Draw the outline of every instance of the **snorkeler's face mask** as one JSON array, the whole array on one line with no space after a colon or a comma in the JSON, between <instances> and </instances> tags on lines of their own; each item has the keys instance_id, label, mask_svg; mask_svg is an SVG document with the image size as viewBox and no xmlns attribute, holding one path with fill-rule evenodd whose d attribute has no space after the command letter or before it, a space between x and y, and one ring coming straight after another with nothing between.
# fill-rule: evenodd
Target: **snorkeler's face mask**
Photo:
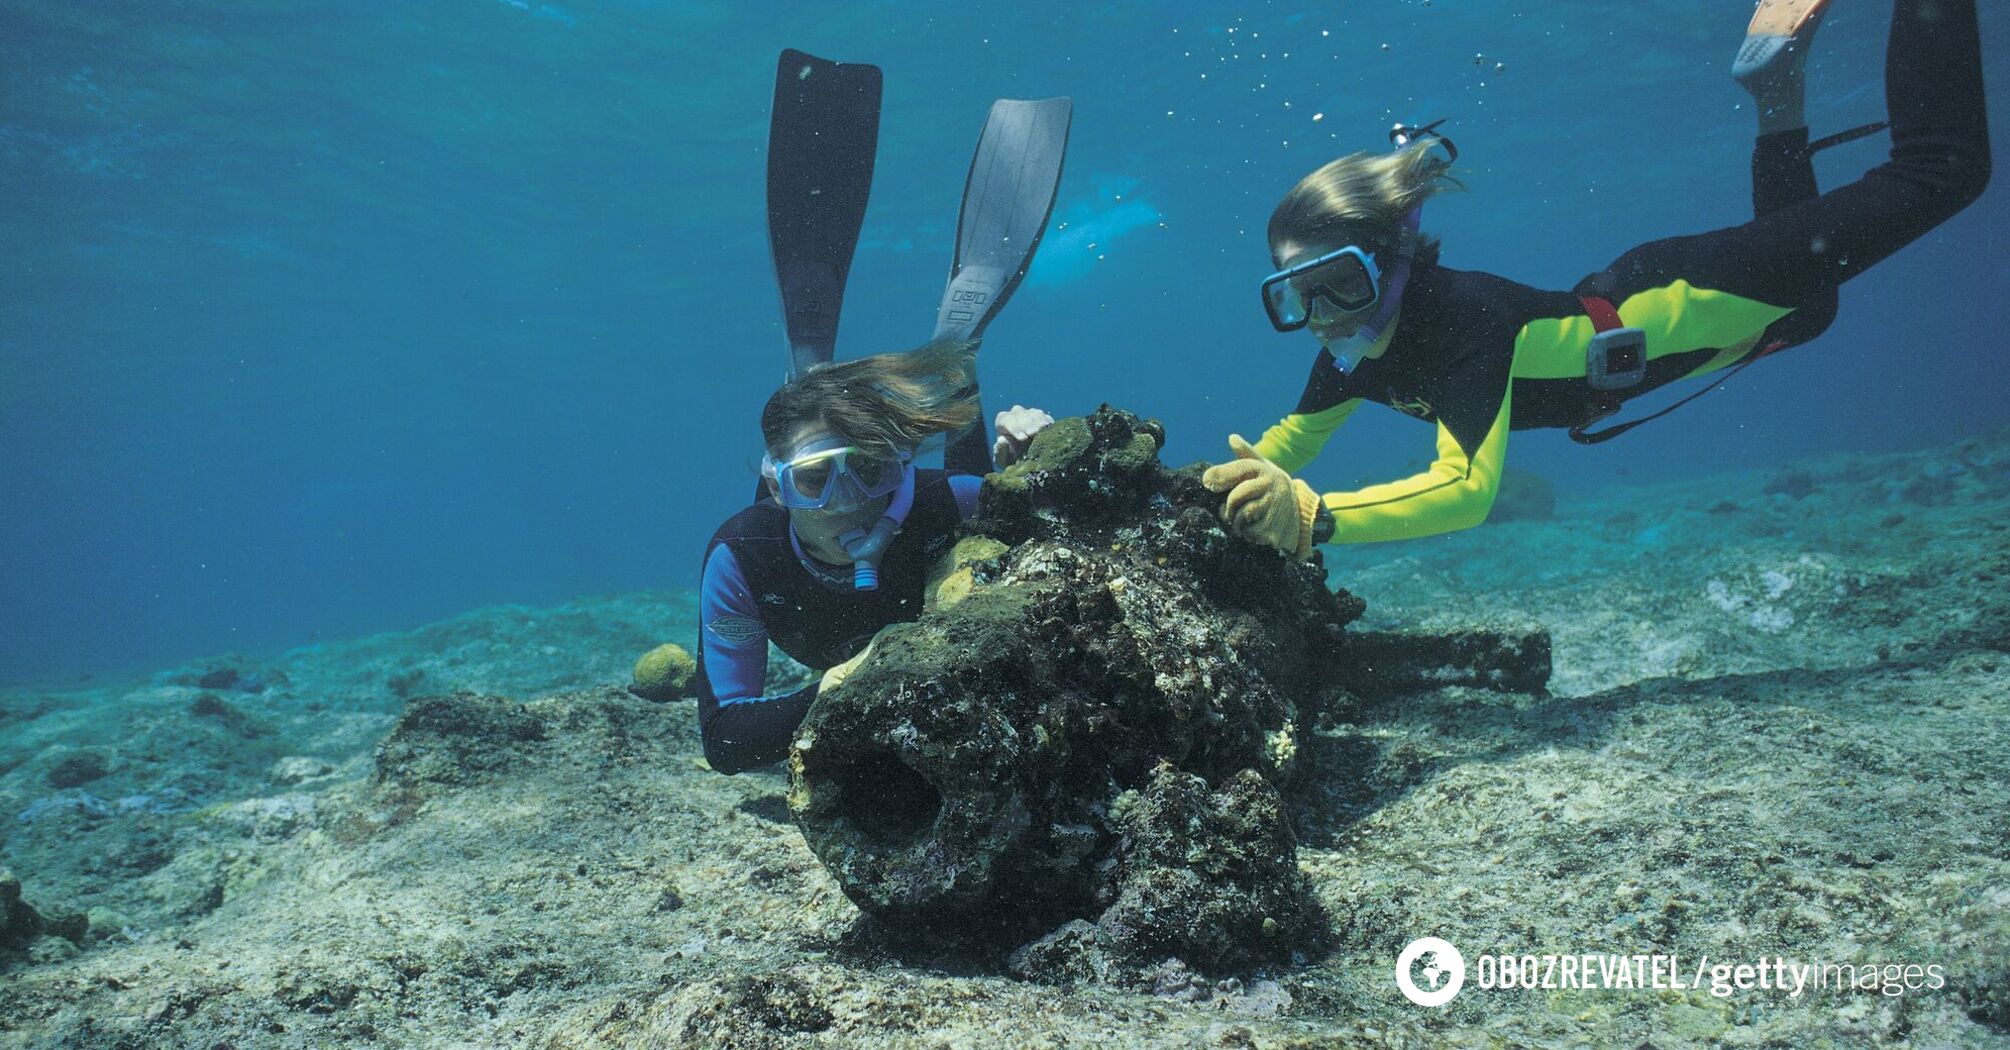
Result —
<instances>
[{"instance_id":1,"label":"snorkeler's face mask","mask_svg":"<svg viewBox=\"0 0 2010 1050\"><path fill-rule=\"evenodd\" d=\"M763 456L762 474L775 498L785 507L792 509L840 511L854 510L875 499L889 495L900 487L911 457L861 449L838 438L828 437L812 441L780 461L771 455Z\"/></svg>"},{"instance_id":2,"label":"snorkeler's face mask","mask_svg":"<svg viewBox=\"0 0 2010 1050\"><path fill-rule=\"evenodd\" d=\"M1329 324L1372 307L1380 297L1381 274L1372 257L1358 246L1351 245L1305 260L1270 275L1260 286L1265 308L1273 327L1282 332L1300 330L1315 320Z\"/></svg>"}]
</instances>

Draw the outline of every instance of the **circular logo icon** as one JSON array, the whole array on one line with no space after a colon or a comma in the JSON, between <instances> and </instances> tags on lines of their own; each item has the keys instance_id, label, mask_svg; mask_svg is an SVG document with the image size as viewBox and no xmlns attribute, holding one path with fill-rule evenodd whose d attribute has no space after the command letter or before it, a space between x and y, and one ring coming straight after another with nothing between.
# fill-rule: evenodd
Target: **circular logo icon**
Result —
<instances>
[{"instance_id":1,"label":"circular logo icon","mask_svg":"<svg viewBox=\"0 0 2010 1050\"><path fill-rule=\"evenodd\" d=\"M1396 983L1404 995L1415 1004L1428 1007L1442 1006L1452 1000L1462 987L1465 977L1465 963L1459 950L1446 940L1436 937L1423 937L1412 942L1399 954L1395 969Z\"/></svg>"}]
</instances>

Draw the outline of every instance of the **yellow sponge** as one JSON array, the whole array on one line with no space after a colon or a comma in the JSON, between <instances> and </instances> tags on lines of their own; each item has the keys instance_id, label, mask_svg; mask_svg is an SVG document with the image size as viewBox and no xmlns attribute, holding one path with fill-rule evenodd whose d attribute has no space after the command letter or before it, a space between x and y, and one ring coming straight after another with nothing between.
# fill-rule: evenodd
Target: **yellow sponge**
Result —
<instances>
[{"instance_id":1,"label":"yellow sponge","mask_svg":"<svg viewBox=\"0 0 2010 1050\"><path fill-rule=\"evenodd\" d=\"M696 662L689 652L679 645L666 643L648 651L639 658L634 666L629 691L638 697L659 702L680 699L689 695L690 686L696 670Z\"/></svg>"}]
</instances>

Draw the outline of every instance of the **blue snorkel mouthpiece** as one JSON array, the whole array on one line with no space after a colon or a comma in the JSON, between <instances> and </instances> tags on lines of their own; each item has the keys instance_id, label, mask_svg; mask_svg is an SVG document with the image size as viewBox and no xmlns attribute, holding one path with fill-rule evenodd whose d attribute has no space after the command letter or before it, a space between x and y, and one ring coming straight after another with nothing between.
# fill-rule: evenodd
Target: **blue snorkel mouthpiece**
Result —
<instances>
[{"instance_id":1,"label":"blue snorkel mouthpiece","mask_svg":"<svg viewBox=\"0 0 2010 1050\"><path fill-rule=\"evenodd\" d=\"M854 590L859 591L876 591L879 584L879 567L887 548L898 533L912 507L914 499L915 475L913 466L909 464L905 469L901 483L886 513L869 529L854 529L839 536L838 540L854 563Z\"/></svg>"},{"instance_id":2,"label":"blue snorkel mouthpiece","mask_svg":"<svg viewBox=\"0 0 2010 1050\"><path fill-rule=\"evenodd\" d=\"M878 589L879 575L878 569L886 548L898 531L898 525L890 516L882 516L871 529L855 529L841 535L838 540L854 561L854 589L858 591L872 591Z\"/></svg>"}]
</instances>

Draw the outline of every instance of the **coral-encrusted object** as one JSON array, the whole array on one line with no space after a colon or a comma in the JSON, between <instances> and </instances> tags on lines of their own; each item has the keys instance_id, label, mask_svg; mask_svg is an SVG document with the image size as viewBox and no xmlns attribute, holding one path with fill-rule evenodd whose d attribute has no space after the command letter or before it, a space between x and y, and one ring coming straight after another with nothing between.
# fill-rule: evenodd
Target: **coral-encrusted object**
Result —
<instances>
[{"instance_id":1,"label":"coral-encrusted object","mask_svg":"<svg viewBox=\"0 0 2010 1050\"><path fill-rule=\"evenodd\" d=\"M1325 710L1350 699L1339 665L1360 660L1344 627L1364 610L1358 598L1326 590L1322 568L1228 536L1216 515L1221 498L1199 484L1200 465L1170 472L1157 459L1164 435L1158 424L1106 406L1089 417L1063 420L1042 433L1019 463L987 479L970 535L938 565L924 616L881 632L872 655L842 685L819 696L799 730L791 758L791 806L810 846L860 908L907 931L923 930L1004 949L1025 976L1062 979L1180 958L1197 967L1226 968L1284 961L1319 938L1324 926L1306 893L1280 788L1290 781L1300 738Z\"/></svg>"}]
</instances>

